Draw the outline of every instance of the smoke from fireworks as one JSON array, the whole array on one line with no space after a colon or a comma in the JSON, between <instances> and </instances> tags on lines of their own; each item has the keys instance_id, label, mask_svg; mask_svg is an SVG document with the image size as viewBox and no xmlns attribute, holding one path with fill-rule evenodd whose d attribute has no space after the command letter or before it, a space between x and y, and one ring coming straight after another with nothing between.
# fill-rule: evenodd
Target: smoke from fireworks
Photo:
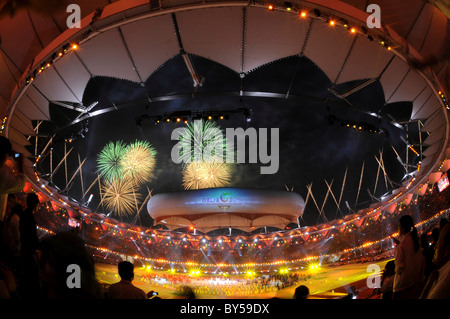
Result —
<instances>
[{"instance_id":1,"label":"smoke from fireworks","mask_svg":"<svg viewBox=\"0 0 450 319\"><path fill-rule=\"evenodd\" d=\"M126 148L125 144L121 141L117 141L116 143L110 142L105 146L99 154L97 160L97 166L101 177L111 182L121 177L122 175L122 167L121 160L124 154Z\"/></svg>"},{"instance_id":2,"label":"smoke from fireworks","mask_svg":"<svg viewBox=\"0 0 450 319\"><path fill-rule=\"evenodd\" d=\"M187 164L183 173L183 186L186 190L193 189L199 189L210 188L223 187L228 185L230 181L231 177L231 165L226 163L201 163L193 162Z\"/></svg>"},{"instance_id":3,"label":"smoke from fireworks","mask_svg":"<svg viewBox=\"0 0 450 319\"><path fill-rule=\"evenodd\" d=\"M129 178L124 178L118 179L112 182L105 180L102 186L103 200L107 208L112 211L115 215L122 216L132 215L136 211L137 203L141 198L140 194L136 192L134 182Z\"/></svg>"},{"instance_id":4,"label":"smoke from fireworks","mask_svg":"<svg viewBox=\"0 0 450 319\"><path fill-rule=\"evenodd\" d=\"M149 181L153 175L154 170L156 162L155 157L156 152L149 142L143 141L136 141L128 146L125 151L122 158L121 163L123 171L123 176L132 180L136 185L140 185L144 183Z\"/></svg>"}]
</instances>

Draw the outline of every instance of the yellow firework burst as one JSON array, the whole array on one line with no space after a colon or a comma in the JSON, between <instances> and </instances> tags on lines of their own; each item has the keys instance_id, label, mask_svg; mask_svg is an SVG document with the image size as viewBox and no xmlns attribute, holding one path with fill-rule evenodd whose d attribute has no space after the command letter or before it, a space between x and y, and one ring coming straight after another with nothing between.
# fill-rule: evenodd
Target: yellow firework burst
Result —
<instances>
[{"instance_id":1,"label":"yellow firework burst","mask_svg":"<svg viewBox=\"0 0 450 319\"><path fill-rule=\"evenodd\" d=\"M124 152L123 156L121 160L121 164L124 178L130 178L137 186L149 181L152 178L156 162L155 158L156 152L149 142L144 141L137 141L129 145Z\"/></svg>"},{"instance_id":2,"label":"yellow firework burst","mask_svg":"<svg viewBox=\"0 0 450 319\"><path fill-rule=\"evenodd\" d=\"M183 173L183 186L186 190L193 189L215 188L227 186L229 184L231 177L231 168L230 164L224 163L193 162L187 164Z\"/></svg>"},{"instance_id":3,"label":"yellow firework burst","mask_svg":"<svg viewBox=\"0 0 450 319\"><path fill-rule=\"evenodd\" d=\"M121 179L117 179L111 182L107 180L105 180L102 186L103 197L103 201L108 209L112 211L115 215L122 216L132 215L133 213L137 211L138 203L141 200L140 195L136 191L136 187L133 181L129 178L125 178Z\"/></svg>"}]
</instances>

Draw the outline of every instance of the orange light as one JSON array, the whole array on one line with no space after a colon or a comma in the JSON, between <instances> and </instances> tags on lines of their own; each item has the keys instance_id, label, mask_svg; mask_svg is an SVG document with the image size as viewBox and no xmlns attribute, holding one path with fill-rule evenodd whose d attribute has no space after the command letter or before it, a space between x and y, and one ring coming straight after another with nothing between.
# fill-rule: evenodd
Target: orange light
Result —
<instances>
[{"instance_id":1,"label":"orange light","mask_svg":"<svg viewBox=\"0 0 450 319\"><path fill-rule=\"evenodd\" d=\"M351 30L351 33L356 33L356 29L355 28L351 28L350 32Z\"/></svg>"},{"instance_id":2,"label":"orange light","mask_svg":"<svg viewBox=\"0 0 450 319\"><path fill-rule=\"evenodd\" d=\"M306 11L302 11L300 14L301 17L305 18L307 15Z\"/></svg>"},{"instance_id":3,"label":"orange light","mask_svg":"<svg viewBox=\"0 0 450 319\"><path fill-rule=\"evenodd\" d=\"M409 147L411 150L412 151L417 155L419 155L417 151L414 149L412 145Z\"/></svg>"},{"instance_id":4,"label":"orange light","mask_svg":"<svg viewBox=\"0 0 450 319\"><path fill-rule=\"evenodd\" d=\"M49 64L48 62L46 66L47 66L47 68L51 66L50 62Z\"/></svg>"},{"instance_id":5,"label":"orange light","mask_svg":"<svg viewBox=\"0 0 450 319\"><path fill-rule=\"evenodd\" d=\"M61 52L58 53L59 56L63 56L63 53Z\"/></svg>"},{"instance_id":6,"label":"orange light","mask_svg":"<svg viewBox=\"0 0 450 319\"><path fill-rule=\"evenodd\" d=\"M268 5L268 10L273 11L274 10L274 6L272 5Z\"/></svg>"},{"instance_id":7,"label":"orange light","mask_svg":"<svg viewBox=\"0 0 450 319\"><path fill-rule=\"evenodd\" d=\"M76 50L78 47L78 45L77 44L73 44L72 47L72 49Z\"/></svg>"},{"instance_id":8,"label":"orange light","mask_svg":"<svg viewBox=\"0 0 450 319\"><path fill-rule=\"evenodd\" d=\"M392 47L388 46L387 50L391 50L391 48Z\"/></svg>"},{"instance_id":9,"label":"orange light","mask_svg":"<svg viewBox=\"0 0 450 319\"><path fill-rule=\"evenodd\" d=\"M330 20L329 23L330 26L335 26L335 21L334 20Z\"/></svg>"}]
</instances>

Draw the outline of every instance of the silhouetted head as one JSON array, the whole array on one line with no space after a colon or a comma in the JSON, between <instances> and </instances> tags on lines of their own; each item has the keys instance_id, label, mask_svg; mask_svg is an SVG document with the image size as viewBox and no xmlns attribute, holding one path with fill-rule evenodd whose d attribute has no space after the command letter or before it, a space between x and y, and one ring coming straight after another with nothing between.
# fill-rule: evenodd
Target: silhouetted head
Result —
<instances>
[{"instance_id":1,"label":"silhouetted head","mask_svg":"<svg viewBox=\"0 0 450 319\"><path fill-rule=\"evenodd\" d=\"M195 293L194 292L191 287L187 286L182 286L181 289L180 295L182 298L189 299L196 299Z\"/></svg>"},{"instance_id":2,"label":"silhouetted head","mask_svg":"<svg viewBox=\"0 0 450 319\"><path fill-rule=\"evenodd\" d=\"M385 271L386 275L390 276L395 274L395 262L394 260L390 260L390 261L386 263L385 267Z\"/></svg>"},{"instance_id":3,"label":"silhouetted head","mask_svg":"<svg viewBox=\"0 0 450 319\"><path fill-rule=\"evenodd\" d=\"M27 196L26 200L27 204L27 209L34 210L39 203L39 197L34 193L29 193Z\"/></svg>"},{"instance_id":4,"label":"silhouetted head","mask_svg":"<svg viewBox=\"0 0 450 319\"><path fill-rule=\"evenodd\" d=\"M296 288L294 294L294 299L307 299L309 295L309 290L306 286L302 285Z\"/></svg>"},{"instance_id":5,"label":"silhouetted head","mask_svg":"<svg viewBox=\"0 0 450 319\"><path fill-rule=\"evenodd\" d=\"M10 140L3 136L0 136L0 166L3 166L4 162L5 163L8 156L12 151L12 146Z\"/></svg>"},{"instance_id":6,"label":"silhouetted head","mask_svg":"<svg viewBox=\"0 0 450 319\"><path fill-rule=\"evenodd\" d=\"M118 272L122 280L126 280L131 281L134 279L134 266L131 262L125 261L121 261L123 262L119 262L118 267Z\"/></svg>"},{"instance_id":7,"label":"silhouetted head","mask_svg":"<svg viewBox=\"0 0 450 319\"><path fill-rule=\"evenodd\" d=\"M399 223L399 234L401 235L405 235L411 232L411 235L413 240L415 251L417 251L420 247L420 245L417 230L414 224L413 218L409 215L404 215L400 218Z\"/></svg>"},{"instance_id":8,"label":"silhouetted head","mask_svg":"<svg viewBox=\"0 0 450 319\"><path fill-rule=\"evenodd\" d=\"M95 277L95 264L90 254L86 249L84 241L74 233L66 231L49 236L42 239L40 245L41 254L39 255L40 277L44 291L45 291L44 298L53 299L55 298L68 300L73 299L95 299L102 298L99 284ZM69 287L68 282L76 282L79 278L79 287Z\"/></svg>"},{"instance_id":9,"label":"silhouetted head","mask_svg":"<svg viewBox=\"0 0 450 319\"><path fill-rule=\"evenodd\" d=\"M404 235L411 231L414 226L413 220L411 216L409 215L405 215L401 217L399 221L399 231L400 235Z\"/></svg>"}]
</instances>

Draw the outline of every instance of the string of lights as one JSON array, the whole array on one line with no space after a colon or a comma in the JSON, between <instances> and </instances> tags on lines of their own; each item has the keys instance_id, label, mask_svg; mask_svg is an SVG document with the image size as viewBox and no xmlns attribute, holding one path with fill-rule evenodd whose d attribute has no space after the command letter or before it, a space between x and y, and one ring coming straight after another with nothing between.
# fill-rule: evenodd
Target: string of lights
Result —
<instances>
[{"instance_id":1,"label":"string of lights","mask_svg":"<svg viewBox=\"0 0 450 319\"><path fill-rule=\"evenodd\" d=\"M314 235L323 233L333 229L341 229L361 219L370 218L376 216L376 215L381 216L384 207L389 206L392 202L397 200L401 196L403 195L403 192L399 192L384 204L370 210L366 213L345 221L339 224L333 225L312 231L308 231L299 229L278 231L277 233L280 238L286 237L293 238ZM149 233L130 229L124 229L115 224L110 223L102 219L100 223L115 229L121 228L129 232L145 236L150 236L154 237L171 239L171 236L167 236L167 231L161 231L153 229ZM90 219L90 214L77 207L73 207L60 198L56 199L67 209L71 209L80 214L85 218ZM259 240L274 240L271 238L259 238L257 234L252 236L240 236L238 239L248 242L255 242ZM191 235L186 239L189 241L193 241L206 240L206 238L213 238L213 236L201 235ZM53 192L44 184L42 183L41 188L47 191L52 198L54 196ZM404 190L408 190L416 178L412 178L406 186ZM223 242L229 240L218 236L218 240ZM35 171L36 182L39 182L40 180L37 172ZM41 156L38 156L34 165L35 168ZM396 206L404 204L402 202L398 202ZM177 235L171 233L173 237ZM180 236L186 236L186 234L182 234Z\"/></svg>"},{"instance_id":2,"label":"string of lights","mask_svg":"<svg viewBox=\"0 0 450 319\"><path fill-rule=\"evenodd\" d=\"M41 65L37 68L32 71L30 71L30 75L25 79L25 84L28 85L36 79L36 77L52 66L55 61L62 57L69 52L77 50L79 46L79 44L75 42L71 42L73 43L67 43L62 46L59 50L55 52L51 55L50 59L45 62L41 63Z\"/></svg>"},{"instance_id":3,"label":"string of lights","mask_svg":"<svg viewBox=\"0 0 450 319\"><path fill-rule=\"evenodd\" d=\"M380 134L384 133L387 137L389 136L389 132L375 126L369 123L360 121L353 121L342 119L332 114L325 116L328 121L329 125L339 124L340 126L350 128L360 132L364 132L374 134Z\"/></svg>"},{"instance_id":4,"label":"string of lights","mask_svg":"<svg viewBox=\"0 0 450 319\"><path fill-rule=\"evenodd\" d=\"M239 108L235 110L217 111L218 110L203 111L198 111L186 110L171 112L163 113L165 114L155 115L143 114L137 117L136 118L136 126L142 126L142 122L146 120L152 120L156 126L163 123L186 123L197 120L211 121L226 120L230 119L230 117L236 114L242 114L249 123L251 120L252 110L247 108Z\"/></svg>"},{"instance_id":5,"label":"string of lights","mask_svg":"<svg viewBox=\"0 0 450 319\"><path fill-rule=\"evenodd\" d=\"M259 2L254 4L254 5L267 8L268 11L282 11L292 13L297 15L301 19L313 18L322 20L327 23L329 27L333 27L340 26L345 28L352 34L360 34L365 36L371 41L375 40L389 51L396 47L392 45L393 41L387 39L387 35L383 36L369 34L369 30L363 25L360 26L356 23L351 23L347 20L342 18L332 16L328 16L321 11L317 8L311 8L304 6L300 6L294 5L290 2L286 2L282 5L276 5L271 3L263 2Z\"/></svg>"},{"instance_id":6,"label":"string of lights","mask_svg":"<svg viewBox=\"0 0 450 319\"><path fill-rule=\"evenodd\" d=\"M360 245L337 252L306 256L306 257L289 260L279 260L272 262L261 263L251 262L239 264L240 263L205 263L174 261L161 258L152 258L136 255L132 256L128 255L126 256L142 262L160 264L162 270L168 264L172 270L174 265L192 267L196 267L209 268L207 267L221 268L232 267L236 269L242 268L247 269L250 267L271 267L283 265L289 265L292 269L295 264L303 263L318 262L318 261L329 257L336 256L359 250L383 243L392 239L392 237L398 237L399 233L393 233L383 238L375 241L370 241ZM442 216L450 213L449 209L439 212L433 216L416 224L415 227L418 228L427 223L441 218ZM104 253L113 254L119 256L127 255L119 252L103 247L98 247L90 244L86 244L86 247ZM49 234L54 234L54 232L52 231L38 226L38 229ZM245 271L239 273L245 273Z\"/></svg>"}]
</instances>

